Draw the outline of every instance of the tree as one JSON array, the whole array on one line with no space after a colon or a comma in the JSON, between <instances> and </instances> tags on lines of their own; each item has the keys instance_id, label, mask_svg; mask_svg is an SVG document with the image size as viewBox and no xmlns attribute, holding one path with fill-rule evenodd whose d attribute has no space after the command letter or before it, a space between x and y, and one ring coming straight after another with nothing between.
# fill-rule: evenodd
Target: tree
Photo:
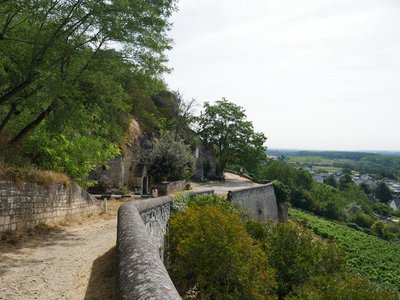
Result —
<instances>
[{"instance_id":1,"label":"tree","mask_svg":"<svg viewBox=\"0 0 400 300\"><path fill-rule=\"evenodd\" d=\"M339 188L340 190L344 190L350 186L352 184L354 184L353 180L351 175L347 173L346 173L340 177L339 180Z\"/></svg>"},{"instance_id":2,"label":"tree","mask_svg":"<svg viewBox=\"0 0 400 300\"><path fill-rule=\"evenodd\" d=\"M381 202L386 203L387 203L394 198L393 197L391 190L388 187L384 182L379 182L377 185L377 186L374 191L374 194Z\"/></svg>"},{"instance_id":3,"label":"tree","mask_svg":"<svg viewBox=\"0 0 400 300\"><path fill-rule=\"evenodd\" d=\"M262 168L259 172L259 177L263 179L274 180L279 180L290 188L292 189L297 188L301 188L305 190L311 190L313 181L311 174L305 170L301 169L298 169L292 165L281 161L269 161L267 165L262 167Z\"/></svg>"},{"instance_id":4,"label":"tree","mask_svg":"<svg viewBox=\"0 0 400 300\"><path fill-rule=\"evenodd\" d=\"M331 174L329 175L328 175L324 181L324 183L333 187L337 187L338 184L337 183L335 177Z\"/></svg>"},{"instance_id":5,"label":"tree","mask_svg":"<svg viewBox=\"0 0 400 300\"><path fill-rule=\"evenodd\" d=\"M84 106L87 99L76 93L84 83L85 78L93 76L91 66L99 62L98 57L114 43L119 43L119 50L115 50L123 61L128 62L131 70L157 75L166 70L164 51L170 48L170 39L165 35L170 26L168 19L175 7L175 0L147 1L107 1L85 0L57 1L41 0L2 1L0 19L0 132L9 127L10 144L18 145L51 115L60 110L69 115L67 108L71 102ZM92 82L95 91L97 81ZM106 60L110 65L114 62Z\"/></svg>"},{"instance_id":6,"label":"tree","mask_svg":"<svg viewBox=\"0 0 400 300\"><path fill-rule=\"evenodd\" d=\"M246 120L245 110L241 107L235 104L230 102L224 98L218 101L213 105L207 102L205 103L201 115L197 118L198 128L198 132L201 138L207 143L215 147L217 159L217 171L221 174L227 165L240 165L245 167L248 171L253 172L260 162L266 159L266 153L264 145L266 138L263 133L255 132L252 123Z\"/></svg>"},{"instance_id":7,"label":"tree","mask_svg":"<svg viewBox=\"0 0 400 300\"><path fill-rule=\"evenodd\" d=\"M156 181L167 180L175 180L185 178L190 178L194 169L195 159L193 154L189 146L185 145L183 141L179 138L175 139L174 132L167 131L162 133L160 139L155 141L153 148L148 150L148 161L150 161L149 174L155 177Z\"/></svg>"}]
</instances>

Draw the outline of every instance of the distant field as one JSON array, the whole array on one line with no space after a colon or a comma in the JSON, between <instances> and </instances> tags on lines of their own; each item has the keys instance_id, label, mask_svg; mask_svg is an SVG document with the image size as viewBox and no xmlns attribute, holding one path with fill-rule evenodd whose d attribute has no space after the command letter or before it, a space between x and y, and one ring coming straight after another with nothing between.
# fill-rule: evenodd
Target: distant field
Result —
<instances>
[{"instance_id":1,"label":"distant field","mask_svg":"<svg viewBox=\"0 0 400 300\"><path fill-rule=\"evenodd\" d=\"M327 159L317 156L293 156L289 157L289 162L296 163L311 164L326 165L330 165L334 162L333 161L332 159Z\"/></svg>"},{"instance_id":2,"label":"distant field","mask_svg":"<svg viewBox=\"0 0 400 300\"><path fill-rule=\"evenodd\" d=\"M334 163L347 163L351 162L350 160L346 159L331 159L325 158L318 156L291 156L288 158L290 163L295 163L306 164L318 166L330 166Z\"/></svg>"},{"instance_id":3,"label":"distant field","mask_svg":"<svg viewBox=\"0 0 400 300\"><path fill-rule=\"evenodd\" d=\"M318 235L333 237L343 248L347 255L347 263L352 270L362 273L373 281L383 284L387 284L400 290L400 244L386 241L374 236L352 229L347 226L336 223L296 209L289 209L289 215L291 219L300 221L307 220L308 226L314 230Z\"/></svg>"},{"instance_id":4,"label":"distant field","mask_svg":"<svg viewBox=\"0 0 400 300\"><path fill-rule=\"evenodd\" d=\"M337 171L341 171L342 169L342 168L330 166L315 166L319 169L326 171L334 172Z\"/></svg>"}]
</instances>

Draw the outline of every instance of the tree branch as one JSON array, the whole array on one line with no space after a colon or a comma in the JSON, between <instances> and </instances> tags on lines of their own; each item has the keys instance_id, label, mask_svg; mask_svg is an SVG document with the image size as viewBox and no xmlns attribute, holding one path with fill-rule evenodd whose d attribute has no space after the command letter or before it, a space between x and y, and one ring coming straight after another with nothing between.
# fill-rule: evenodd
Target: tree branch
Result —
<instances>
[{"instance_id":1,"label":"tree branch","mask_svg":"<svg viewBox=\"0 0 400 300\"><path fill-rule=\"evenodd\" d=\"M36 119L27 125L9 142L9 144L14 146L18 144L30 133L47 117L50 113L54 111L55 108L59 102L59 98L58 98L52 102L49 106L36 117Z\"/></svg>"}]
</instances>

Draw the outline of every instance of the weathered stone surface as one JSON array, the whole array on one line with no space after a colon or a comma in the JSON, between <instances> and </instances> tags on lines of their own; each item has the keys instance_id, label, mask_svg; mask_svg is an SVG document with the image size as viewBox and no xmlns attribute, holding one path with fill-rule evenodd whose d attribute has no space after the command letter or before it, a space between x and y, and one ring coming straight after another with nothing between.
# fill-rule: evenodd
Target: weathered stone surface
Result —
<instances>
[{"instance_id":1,"label":"weathered stone surface","mask_svg":"<svg viewBox=\"0 0 400 300\"><path fill-rule=\"evenodd\" d=\"M77 184L72 184L68 186L61 184L54 184L48 187L44 187L33 183L23 183L17 186L14 182L8 181L0 181L0 231L20 229L26 229L36 225L41 222L52 223L70 219L80 216L85 216L102 211L102 203L89 195L86 191L82 190Z\"/></svg>"},{"instance_id":2,"label":"weathered stone surface","mask_svg":"<svg viewBox=\"0 0 400 300\"><path fill-rule=\"evenodd\" d=\"M251 215L254 219L258 221L263 222L267 220L271 220L277 222L279 221L278 208L273 186L273 183L268 184L256 187L252 187L228 192L228 199L233 202L245 208Z\"/></svg>"},{"instance_id":3,"label":"weathered stone surface","mask_svg":"<svg viewBox=\"0 0 400 300\"><path fill-rule=\"evenodd\" d=\"M288 204L286 203L278 203L278 216L279 222L287 222L288 220Z\"/></svg>"},{"instance_id":4,"label":"weathered stone surface","mask_svg":"<svg viewBox=\"0 0 400 300\"><path fill-rule=\"evenodd\" d=\"M168 182L157 184L156 186L160 195L165 195L176 192L183 191L185 190L186 182L186 180L179 180L177 181Z\"/></svg>"},{"instance_id":5,"label":"weathered stone surface","mask_svg":"<svg viewBox=\"0 0 400 300\"><path fill-rule=\"evenodd\" d=\"M181 299L169 276L160 256L160 248L164 248L164 238L169 217L170 197L161 197L159 198L149 199L136 202L131 202L124 205L119 209L118 216L117 257L117 293L118 299Z\"/></svg>"}]
</instances>

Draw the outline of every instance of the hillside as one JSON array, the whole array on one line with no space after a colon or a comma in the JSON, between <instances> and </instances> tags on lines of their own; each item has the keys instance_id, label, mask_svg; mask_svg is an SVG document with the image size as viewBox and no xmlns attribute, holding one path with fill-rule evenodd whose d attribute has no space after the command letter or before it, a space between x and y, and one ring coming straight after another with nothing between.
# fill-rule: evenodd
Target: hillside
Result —
<instances>
[{"instance_id":1,"label":"hillside","mask_svg":"<svg viewBox=\"0 0 400 300\"><path fill-rule=\"evenodd\" d=\"M306 212L295 209L289 209L290 219L305 223L319 235L325 238L334 239L343 247L347 255L347 264L353 271L362 273L371 280L377 282L390 285L395 288L399 289L400 285L400 255L400 244L386 241L375 236L369 235L340 224L311 214Z\"/></svg>"}]
</instances>

